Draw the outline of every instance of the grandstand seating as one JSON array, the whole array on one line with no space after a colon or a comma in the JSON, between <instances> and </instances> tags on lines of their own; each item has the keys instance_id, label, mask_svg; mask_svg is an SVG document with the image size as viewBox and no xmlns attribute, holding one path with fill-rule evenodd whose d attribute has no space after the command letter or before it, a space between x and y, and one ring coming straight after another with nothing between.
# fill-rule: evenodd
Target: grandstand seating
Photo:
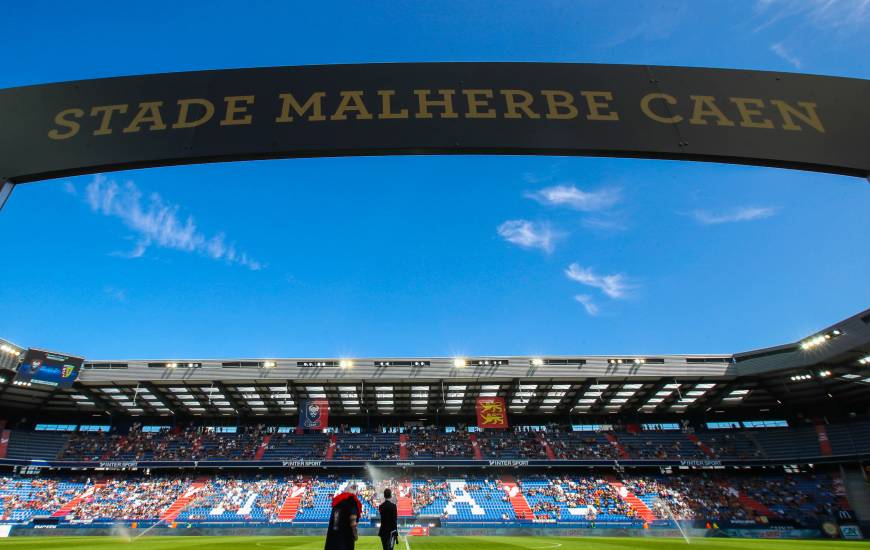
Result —
<instances>
[{"instance_id":1,"label":"grandstand seating","mask_svg":"<svg viewBox=\"0 0 870 550\"><path fill-rule=\"evenodd\" d=\"M65 433L51 432L38 432L23 430L12 430L5 458L29 460L33 459L42 460L52 460L56 458L67 443L69 435Z\"/></svg>"},{"instance_id":2,"label":"grandstand seating","mask_svg":"<svg viewBox=\"0 0 870 550\"><path fill-rule=\"evenodd\" d=\"M378 460L399 459L399 434L338 434L337 443L333 459L340 460Z\"/></svg>"},{"instance_id":3,"label":"grandstand seating","mask_svg":"<svg viewBox=\"0 0 870 550\"><path fill-rule=\"evenodd\" d=\"M73 433L13 431L7 457L17 459L92 461L253 460L399 460L402 456L401 437L405 438L406 460L464 460L476 458L503 460L616 460L755 459L789 460L814 458L823 455L815 425L806 424L786 428L715 430L696 429L674 430L569 431L552 425L546 431L512 430L489 430L479 433L428 428L411 430L406 434L376 432L368 433L270 433L262 426L239 427L237 433L218 433L203 428L189 427L160 432L142 432L138 426L123 433ZM870 454L870 421L864 420L826 426L833 455Z\"/></svg>"},{"instance_id":4,"label":"grandstand seating","mask_svg":"<svg viewBox=\"0 0 870 550\"><path fill-rule=\"evenodd\" d=\"M413 503L413 517L437 517L446 525L520 524L531 520L578 526L589 522L640 526L673 516L686 519L759 520L761 515L813 526L836 516L847 503L837 491L835 478L825 474L738 476L684 474L679 476L614 476L563 474L557 476L527 475L515 480L474 475L418 480L410 482L326 476L312 479L265 476L225 475L206 476L199 480L169 474L158 476L125 476L96 480L69 477L0 477L0 520L7 522L25 522L36 516L55 516L64 521L110 522L166 519L175 505L174 522L243 523L289 522L296 525L322 525L328 521L332 497L352 483L358 484L364 508L363 521L375 520L383 486L392 486L397 494L405 493ZM294 517L278 517L294 491L298 499ZM526 509L512 500L526 503L532 514L516 512Z\"/></svg>"},{"instance_id":5,"label":"grandstand seating","mask_svg":"<svg viewBox=\"0 0 870 550\"><path fill-rule=\"evenodd\" d=\"M313 459L321 459L325 456L327 447L329 443L329 436L324 434L273 434L262 457L263 460Z\"/></svg>"}]
</instances>

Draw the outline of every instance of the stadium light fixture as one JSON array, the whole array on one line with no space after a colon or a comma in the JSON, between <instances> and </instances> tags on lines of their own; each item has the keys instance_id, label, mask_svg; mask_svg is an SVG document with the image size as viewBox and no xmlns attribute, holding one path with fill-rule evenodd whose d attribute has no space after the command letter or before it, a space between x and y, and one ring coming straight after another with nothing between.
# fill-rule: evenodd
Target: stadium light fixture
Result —
<instances>
[{"instance_id":1,"label":"stadium light fixture","mask_svg":"<svg viewBox=\"0 0 870 550\"><path fill-rule=\"evenodd\" d=\"M530 362L532 366L543 366L544 364L544 360L540 358L532 358Z\"/></svg>"},{"instance_id":2,"label":"stadium light fixture","mask_svg":"<svg viewBox=\"0 0 870 550\"><path fill-rule=\"evenodd\" d=\"M820 346L828 341L840 336L843 334L841 330L835 329L830 332L821 334L808 338L801 342L800 347L806 351Z\"/></svg>"},{"instance_id":3,"label":"stadium light fixture","mask_svg":"<svg viewBox=\"0 0 870 550\"><path fill-rule=\"evenodd\" d=\"M1 344L3 345L0 345L0 351L7 353L14 356L20 356L21 352L12 347L5 344Z\"/></svg>"},{"instance_id":4,"label":"stadium light fixture","mask_svg":"<svg viewBox=\"0 0 870 550\"><path fill-rule=\"evenodd\" d=\"M453 366L456 368L463 368L467 366L467 362L466 358L458 357L453 359Z\"/></svg>"},{"instance_id":5,"label":"stadium light fixture","mask_svg":"<svg viewBox=\"0 0 870 550\"><path fill-rule=\"evenodd\" d=\"M818 376L822 378L826 378L831 376L832 374L830 370L824 370L818 372Z\"/></svg>"},{"instance_id":6,"label":"stadium light fixture","mask_svg":"<svg viewBox=\"0 0 870 550\"><path fill-rule=\"evenodd\" d=\"M339 365L342 368L351 368L354 366L354 362L351 360L346 359L344 360L340 360Z\"/></svg>"},{"instance_id":7,"label":"stadium light fixture","mask_svg":"<svg viewBox=\"0 0 870 550\"><path fill-rule=\"evenodd\" d=\"M870 355L868 355L858 360L859 364L863 365L867 365L870 364Z\"/></svg>"},{"instance_id":8,"label":"stadium light fixture","mask_svg":"<svg viewBox=\"0 0 870 550\"><path fill-rule=\"evenodd\" d=\"M275 368L276 366L276 362L274 361L267 361L263 362L263 367L266 368Z\"/></svg>"},{"instance_id":9,"label":"stadium light fixture","mask_svg":"<svg viewBox=\"0 0 870 550\"><path fill-rule=\"evenodd\" d=\"M178 364L174 362L171 362L166 364L166 368L175 368L179 365Z\"/></svg>"}]
</instances>

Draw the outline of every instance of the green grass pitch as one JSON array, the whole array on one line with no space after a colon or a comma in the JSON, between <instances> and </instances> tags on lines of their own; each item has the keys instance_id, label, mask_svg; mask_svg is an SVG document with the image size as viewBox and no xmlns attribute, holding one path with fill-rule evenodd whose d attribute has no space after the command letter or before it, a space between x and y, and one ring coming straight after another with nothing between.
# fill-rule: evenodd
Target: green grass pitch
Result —
<instances>
[{"instance_id":1,"label":"green grass pitch","mask_svg":"<svg viewBox=\"0 0 870 550\"><path fill-rule=\"evenodd\" d=\"M122 549L133 550L210 550L214 549L235 550L323 550L323 537L211 537L157 536L142 538L132 543L116 537L24 537L3 539L0 543L2 550L41 550L45 549L74 550ZM411 537L408 544L412 550L631 550L661 550L686 548L687 544L681 539L657 538L589 538L519 537ZM860 542L760 540L703 538L692 539L689 548L708 550L820 550L833 547L844 549L859 548L870 549L870 545ZM381 550L380 540L374 537L363 537L356 545L356 550ZM404 550L405 544L401 541L396 550Z\"/></svg>"}]
</instances>

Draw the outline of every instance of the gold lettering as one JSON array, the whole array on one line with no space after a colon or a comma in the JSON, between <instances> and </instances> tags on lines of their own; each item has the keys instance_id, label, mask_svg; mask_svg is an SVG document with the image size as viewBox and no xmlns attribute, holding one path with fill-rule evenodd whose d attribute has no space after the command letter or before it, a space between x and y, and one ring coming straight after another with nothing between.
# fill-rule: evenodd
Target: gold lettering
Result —
<instances>
[{"instance_id":1,"label":"gold lettering","mask_svg":"<svg viewBox=\"0 0 870 550\"><path fill-rule=\"evenodd\" d=\"M373 118L367 109L362 99L363 91L341 91L340 94L342 97L341 101L334 114L332 115L331 120L347 120L346 112L350 111L357 112L355 119L368 120Z\"/></svg>"},{"instance_id":2,"label":"gold lettering","mask_svg":"<svg viewBox=\"0 0 870 550\"><path fill-rule=\"evenodd\" d=\"M689 122L696 125L707 125L706 117L715 117L717 125L722 126L734 126L734 123L728 119L715 103L715 98L712 96L701 96L691 95L690 97L694 102L693 114Z\"/></svg>"},{"instance_id":3,"label":"gold lettering","mask_svg":"<svg viewBox=\"0 0 870 550\"><path fill-rule=\"evenodd\" d=\"M275 123L281 123L290 122L294 120L290 113L291 108L295 111L298 116L303 116L308 110L312 110L312 114L308 118L309 121L322 121L327 119L322 114L322 100L326 96L325 92L314 92L301 107L299 103L291 93L278 94L283 101L282 106L281 115L275 119Z\"/></svg>"},{"instance_id":4,"label":"gold lettering","mask_svg":"<svg viewBox=\"0 0 870 550\"><path fill-rule=\"evenodd\" d=\"M793 117L797 118L821 133L825 133L825 129L816 111L817 103L800 101L796 103L806 111L802 112L782 100L770 100L771 103L777 107L783 120L782 130L802 131L801 127L794 123Z\"/></svg>"},{"instance_id":5,"label":"gold lettering","mask_svg":"<svg viewBox=\"0 0 870 550\"><path fill-rule=\"evenodd\" d=\"M139 132L141 124L150 123L150 130L165 130L166 126L163 121L160 110L163 104L162 100L154 102L143 102L139 104L139 110L128 126L123 129L123 133L132 133Z\"/></svg>"},{"instance_id":6,"label":"gold lettering","mask_svg":"<svg viewBox=\"0 0 870 550\"><path fill-rule=\"evenodd\" d=\"M741 117L740 126L742 127L771 129L775 127L771 120L765 118L760 120L756 120L752 117L762 116L763 112L758 109L752 107L764 107L763 100L755 98L750 98L730 97L730 101L735 104Z\"/></svg>"},{"instance_id":7,"label":"gold lettering","mask_svg":"<svg viewBox=\"0 0 870 550\"><path fill-rule=\"evenodd\" d=\"M211 120L215 111L214 104L208 100L200 98L190 98L178 100L179 111L177 120L172 126L173 129L179 129L192 128L200 126ZM188 120L191 105L197 105L203 107L204 111L201 117L195 120Z\"/></svg>"},{"instance_id":8,"label":"gold lettering","mask_svg":"<svg viewBox=\"0 0 870 550\"><path fill-rule=\"evenodd\" d=\"M102 116L99 128L93 132L93 135L107 135L112 133L112 130L110 126L112 115L116 112L123 114L127 112L128 106L127 104L121 104L117 105L97 106L91 109L90 116L95 117L102 113Z\"/></svg>"},{"instance_id":9,"label":"gold lettering","mask_svg":"<svg viewBox=\"0 0 870 550\"><path fill-rule=\"evenodd\" d=\"M537 119L541 116L532 110L533 97L531 93L523 90L511 89L499 91L504 96L506 104L506 111L503 118L514 119L523 117L518 111L522 111L528 118Z\"/></svg>"},{"instance_id":10,"label":"gold lettering","mask_svg":"<svg viewBox=\"0 0 870 550\"><path fill-rule=\"evenodd\" d=\"M220 126L241 125L248 125L252 123L252 115L246 114L239 119L236 116L247 112L248 106L252 105L255 99L253 95L245 96L230 96L223 98L227 105L224 119L220 121ZM243 102L246 105L238 105Z\"/></svg>"},{"instance_id":11,"label":"gold lettering","mask_svg":"<svg viewBox=\"0 0 870 550\"><path fill-rule=\"evenodd\" d=\"M619 121L619 116L617 112L602 113L601 109L610 109L609 102L613 100L613 96L611 92L603 91L581 91L581 95L586 99L589 113L586 117L589 120L612 121Z\"/></svg>"},{"instance_id":12,"label":"gold lettering","mask_svg":"<svg viewBox=\"0 0 870 550\"><path fill-rule=\"evenodd\" d=\"M54 123L58 126L69 129L65 132L62 132L57 129L51 129L48 133L48 138L55 140L61 140L70 138L76 135L80 129L80 124L74 120L70 120L69 117L82 118L85 114L82 109L75 108L71 108L59 112L54 119Z\"/></svg>"},{"instance_id":13,"label":"gold lettering","mask_svg":"<svg viewBox=\"0 0 870 550\"><path fill-rule=\"evenodd\" d=\"M382 106L381 111L378 116L379 119L408 119L408 110L404 108L397 113L392 112L392 97L396 94L395 90L379 90L378 93L382 100Z\"/></svg>"},{"instance_id":14,"label":"gold lettering","mask_svg":"<svg viewBox=\"0 0 870 550\"><path fill-rule=\"evenodd\" d=\"M465 118L476 118L491 119L496 118L496 111L489 106L489 101L493 96L493 91L490 89L466 89L462 91L466 97L468 108ZM486 108L486 110L481 112L479 108Z\"/></svg>"},{"instance_id":15,"label":"gold lettering","mask_svg":"<svg viewBox=\"0 0 870 550\"><path fill-rule=\"evenodd\" d=\"M439 89L438 93L442 96L442 100L437 100L429 99L430 90L426 89L413 90L418 97L418 111L415 115L416 118L430 119L434 117L429 111L429 107L442 107L444 111L440 114L441 118L457 118L458 116L453 109L453 96L456 90L448 89Z\"/></svg>"},{"instance_id":16,"label":"gold lettering","mask_svg":"<svg viewBox=\"0 0 870 550\"><path fill-rule=\"evenodd\" d=\"M657 122L668 124L673 124L681 122L683 119L682 115L664 116L658 115L651 109L650 104L653 100L663 100L670 105L676 105L677 101L673 96L662 93L650 93L643 97L640 104L642 112L649 118Z\"/></svg>"},{"instance_id":17,"label":"gold lettering","mask_svg":"<svg viewBox=\"0 0 870 550\"><path fill-rule=\"evenodd\" d=\"M570 92L559 90L541 90L541 92L546 98L548 107L548 111L546 115L546 119L572 119L578 117L578 109L573 105L574 97ZM567 112L559 110L564 108Z\"/></svg>"}]
</instances>

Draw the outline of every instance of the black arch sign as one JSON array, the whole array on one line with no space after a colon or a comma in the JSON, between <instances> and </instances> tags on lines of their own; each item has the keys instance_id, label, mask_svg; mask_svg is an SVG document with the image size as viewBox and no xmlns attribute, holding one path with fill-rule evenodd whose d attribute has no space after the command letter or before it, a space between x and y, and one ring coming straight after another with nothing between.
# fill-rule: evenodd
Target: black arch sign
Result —
<instances>
[{"instance_id":1,"label":"black arch sign","mask_svg":"<svg viewBox=\"0 0 870 550\"><path fill-rule=\"evenodd\" d=\"M866 177L870 172L870 81L787 73L647 66L532 63L415 63L289 67L191 72L89 80L0 90L0 180L16 183L103 171L177 164L292 157L405 154L530 154L640 157L725 162L784 167Z\"/></svg>"}]
</instances>

